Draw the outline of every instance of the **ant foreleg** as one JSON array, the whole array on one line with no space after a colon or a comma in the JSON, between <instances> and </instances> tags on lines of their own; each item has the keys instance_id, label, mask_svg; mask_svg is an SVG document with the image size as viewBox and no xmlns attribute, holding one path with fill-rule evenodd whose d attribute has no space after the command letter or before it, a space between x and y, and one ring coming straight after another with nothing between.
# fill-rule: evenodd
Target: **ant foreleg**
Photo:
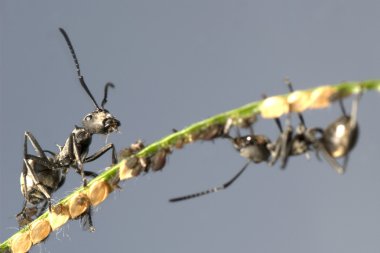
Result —
<instances>
[{"instance_id":1,"label":"ant foreleg","mask_svg":"<svg viewBox=\"0 0 380 253\"><path fill-rule=\"evenodd\" d=\"M112 149L112 164L116 164L117 162L116 151L114 145L115 144L109 143L90 156L89 156L84 159L84 163L90 162L95 160L101 156L105 153L110 149Z\"/></svg>"}]
</instances>

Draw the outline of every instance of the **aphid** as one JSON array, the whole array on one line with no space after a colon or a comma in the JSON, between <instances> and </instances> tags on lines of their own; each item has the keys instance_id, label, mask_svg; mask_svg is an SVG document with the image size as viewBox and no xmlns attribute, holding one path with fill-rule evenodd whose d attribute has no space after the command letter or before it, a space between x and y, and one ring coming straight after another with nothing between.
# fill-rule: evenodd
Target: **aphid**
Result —
<instances>
[{"instance_id":1,"label":"aphid","mask_svg":"<svg viewBox=\"0 0 380 253\"><path fill-rule=\"evenodd\" d=\"M150 164L151 164L150 158L142 157L136 157L135 154L136 154L146 147L144 145L142 140L137 140L136 142L131 144L130 147L122 149L119 154L119 158L122 159L126 159L126 168L133 170L133 176L137 176L142 172L148 172L150 168ZM123 175L122 178L124 177Z\"/></svg>"},{"instance_id":2,"label":"aphid","mask_svg":"<svg viewBox=\"0 0 380 253\"><path fill-rule=\"evenodd\" d=\"M112 164L117 163L115 148L112 143L106 145L93 154L88 156L89 147L94 134L109 134L118 130L120 122L103 107L107 101L108 88L115 86L111 83L106 83L104 90L104 98L99 106L88 88L81 73L79 63L70 40L65 30L59 28L68 46L76 66L77 74L80 84L95 105L95 110L84 117L82 121L83 127L76 126L63 146L59 148L59 152L44 151L34 137L30 132L25 132L24 147L24 163L21 175L21 190L25 198L25 200L22 211L17 216L18 221L29 220L27 209L41 205L39 215L48 205L51 212L51 194L58 190L62 186L65 181L65 176L69 168L73 168L76 172L82 176L83 185L86 186L87 182L86 176L96 177L97 173L83 170L83 164L90 162L95 160L112 148ZM38 156L29 154L27 150L27 139L32 144ZM93 229L90 212L90 208L87 217L84 218L89 221L89 226L92 231ZM47 157L46 153L51 154L51 157Z\"/></svg>"},{"instance_id":3,"label":"aphid","mask_svg":"<svg viewBox=\"0 0 380 253\"><path fill-rule=\"evenodd\" d=\"M224 136L228 138L232 141L234 147L239 153L243 157L249 160L235 176L221 186L216 187L200 192L188 195L173 198L168 201L172 202L176 202L193 198L205 195L211 193L226 189L243 173L251 162L255 163L268 162L271 154L270 149L269 151L268 146L271 142L270 139L263 135L255 135L251 125L249 125L250 130L250 134L245 136L240 136L240 133L237 127L237 137L233 138L228 133L230 129L231 123L225 130Z\"/></svg>"},{"instance_id":4,"label":"aphid","mask_svg":"<svg viewBox=\"0 0 380 253\"><path fill-rule=\"evenodd\" d=\"M170 148L161 148L152 156L150 160L151 162L151 170L154 172L158 171L164 169L162 168L166 165L167 155L170 154L171 154L171 152Z\"/></svg>"}]
</instances>

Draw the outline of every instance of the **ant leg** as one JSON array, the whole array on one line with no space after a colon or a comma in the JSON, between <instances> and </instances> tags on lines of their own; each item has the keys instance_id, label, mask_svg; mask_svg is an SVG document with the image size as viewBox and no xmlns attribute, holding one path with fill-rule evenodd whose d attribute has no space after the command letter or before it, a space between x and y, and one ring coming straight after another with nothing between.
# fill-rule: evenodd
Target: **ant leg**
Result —
<instances>
[{"instance_id":1,"label":"ant leg","mask_svg":"<svg viewBox=\"0 0 380 253\"><path fill-rule=\"evenodd\" d=\"M285 80L285 84L287 85L290 92L294 92L294 90L293 86L291 82L287 77ZM300 121L302 125L306 128L306 126L304 118L302 114L303 113L298 113L298 116Z\"/></svg>"},{"instance_id":2,"label":"ant leg","mask_svg":"<svg viewBox=\"0 0 380 253\"><path fill-rule=\"evenodd\" d=\"M94 172L90 171L88 171L84 170L84 173L86 177L88 176L94 178L98 176L98 174Z\"/></svg>"},{"instance_id":3,"label":"ant leg","mask_svg":"<svg viewBox=\"0 0 380 253\"><path fill-rule=\"evenodd\" d=\"M94 232L95 230L95 228L93 224L92 217L92 207L90 206L85 213L83 213L80 217L82 225L82 228L90 232Z\"/></svg>"},{"instance_id":4,"label":"ant leg","mask_svg":"<svg viewBox=\"0 0 380 253\"><path fill-rule=\"evenodd\" d=\"M343 115L347 117L347 114L344 106L343 101L342 99L339 99L339 104Z\"/></svg>"},{"instance_id":5,"label":"ant leg","mask_svg":"<svg viewBox=\"0 0 380 253\"><path fill-rule=\"evenodd\" d=\"M247 162L239 172L231 179L225 183L221 186L212 188L204 191L188 195L180 197L173 198L168 201L170 202L176 202L186 200L197 197L205 195L211 193L226 189L227 188L243 173L250 163L251 162Z\"/></svg>"},{"instance_id":6,"label":"ant leg","mask_svg":"<svg viewBox=\"0 0 380 253\"><path fill-rule=\"evenodd\" d=\"M83 161L82 161L79 153L79 149L76 142L75 143L74 134L71 134L69 138L70 138L69 143L70 143L69 146L72 146L72 150L75 158L76 164L77 162L77 166L78 174L79 172L82 177L83 185L85 188L87 185L87 180L85 177L85 175L83 167Z\"/></svg>"},{"instance_id":7,"label":"ant leg","mask_svg":"<svg viewBox=\"0 0 380 253\"><path fill-rule=\"evenodd\" d=\"M27 195L27 182L26 178L27 174L27 168L24 162L22 172L23 179L23 183L24 182L22 186L23 188L23 192L26 197ZM25 200L24 205L22 211L23 212L24 210L26 205L26 201Z\"/></svg>"},{"instance_id":8,"label":"ant leg","mask_svg":"<svg viewBox=\"0 0 380 253\"><path fill-rule=\"evenodd\" d=\"M25 156L24 154L24 159L28 160L32 160L38 164L42 165L49 168L49 169L54 170L56 165L47 159L46 159L36 156L28 154L26 154Z\"/></svg>"},{"instance_id":9,"label":"ant leg","mask_svg":"<svg viewBox=\"0 0 380 253\"><path fill-rule=\"evenodd\" d=\"M355 128L357 124L357 115L359 102L362 95L362 93L359 93L356 97L352 103L351 113L350 118L350 127Z\"/></svg>"},{"instance_id":10,"label":"ant leg","mask_svg":"<svg viewBox=\"0 0 380 253\"><path fill-rule=\"evenodd\" d=\"M44 153L47 153L53 156L53 157L57 154L49 150L43 150Z\"/></svg>"},{"instance_id":11,"label":"ant leg","mask_svg":"<svg viewBox=\"0 0 380 253\"><path fill-rule=\"evenodd\" d=\"M291 125L288 125L287 129L281 134L280 139L280 150L281 164L281 168L283 169L286 167L288 159L291 153L292 143L293 143L292 139L293 133L293 129Z\"/></svg>"},{"instance_id":12,"label":"ant leg","mask_svg":"<svg viewBox=\"0 0 380 253\"><path fill-rule=\"evenodd\" d=\"M280 133L280 137L277 140L275 144L269 144L268 147L271 153L271 160L269 161L269 165L272 166L276 163L280 156L281 144L281 138L283 134L283 130L281 122L279 118L276 118L274 119L276 124L279 129Z\"/></svg>"},{"instance_id":13,"label":"ant leg","mask_svg":"<svg viewBox=\"0 0 380 253\"><path fill-rule=\"evenodd\" d=\"M30 142L34 148L37 154L42 158L48 159L47 158L44 152L38 142L35 138L32 133L29 132L25 132L24 135L24 155L28 154L27 153L27 140L29 139Z\"/></svg>"},{"instance_id":14,"label":"ant leg","mask_svg":"<svg viewBox=\"0 0 380 253\"><path fill-rule=\"evenodd\" d=\"M90 162L95 160L101 156L105 153L110 149L112 148L112 164L116 164L117 163L116 152L114 145L111 143L110 143L100 149L92 155L87 157L84 159L84 163Z\"/></svg>"},{"instance_id":15,"label":"ant leg","mask_svg":"<svg viewBox=\"0 0 380 253\"><path fill-rule=\"evenodd\" d=\"M90 177L94 178L98 176L98 174L94 172L90 171L83 170L85 171L83 171L85 176L86 177ZM80 170L76 167L73 166L73 167L75 170L75 172L79 174L80 176L81 174ZM63 184L59 184L58 188L62 185L64 184L62 183Z\"/></svg>"},{"instance_id":16,"label":"ant leg","mask_svg":"<svg viewBox=\"0 0 380 253\"><path fill-rule=\"evenodd\" d=\"M50 204L49 200L46 200L39 211L36 216L38 217L43 213L49 203L49 211L51 211L51 202Z\"/></svg>"},{"instance_id":17,"label":"ant leg","mask_svg":"<svg viewBox=\"0 0 380 253\"><path fill-rule=\"evenodd\" d=\"M22 218L25 218L25 211L27 203L27 201L25 200L21 211L16 215L16 219L19 220L21 220L21 218L19 218L22 214L23 217Z\"/></svg>"},{"instance_id":18,"label":"ant leg","mask_svg":"<svg viewBox=\"0 0 380 253\"><path fill-rule=\"evenodd\" d=\"M314 145L316 146L316 150L320 151L325 159L336 172L341 175L344 174L345 170L345 166L343 167L340 165L334 157L332 157L326 149L324 145L318 140Z\"/></svg>"},{"instance_id":19,"label":"ant leg","mask_svg":"<svg viewBox=\"0 0 380 253\"><path fill-rule=\"evenodd\" d=\"M51 211L51 197L46 188L42 185L38 179L34 170L33 166L30 165L26 159L22 159L24 160L24 163L27 169L27 175L31 178L33 182L36 186L40 192L42 192L49 204L49 211ZM27 181L24 181L24 184L27 184ZM25 178L23 179L26 179L26 175Z\"/></svg>"}]
</instances>

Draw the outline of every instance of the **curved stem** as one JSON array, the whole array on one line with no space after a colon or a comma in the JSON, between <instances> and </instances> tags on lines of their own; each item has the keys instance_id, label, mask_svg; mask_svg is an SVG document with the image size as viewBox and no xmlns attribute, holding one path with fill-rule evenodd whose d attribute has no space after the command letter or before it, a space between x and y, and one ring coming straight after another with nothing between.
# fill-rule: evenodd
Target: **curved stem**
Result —
<instances>
[{"instance_id":1,"label":"curved stem","mask_svg":"<svg viewBox=\"0 0 380 253\"><path fill-rule=\"evenodd\" d=\"M158 151L162 149L169 150L176 147L176 145L179 141L183 141L183 145L191 143L197 140L207 140L207 138L196 138L195 136L204 130L214 126L224 126L228 120L235 119L248 119L260 113L260 107L263 101L264 100L253 102L232 110L219 114L191 125L179 131L177 131L151 144L135 154L135 157L140 158L146 158L151 157ZM332 100L334 100L362 92L374 90L380 91L380 80L365 80L367 81L353 82L345 82L333 85L326 85L329 87L334 88L335 92ZM105 171L90 182L87 187L91 187L95 183L104 180L108 181L113 179L119 173L119 169L125 164L126 160L124 158L120 163ZM32 224L41 219L46 219L50 213L46 212L39 217L27 226L22 229L1 244L0 245L0 252L11 252L11 246L12 240L21 233L25 233L29 231ZM86 190L82 186L73 191L70 195L59 201L59 204L67 204L70 199L75 195ZM321 87L317 87L304 91L307 92L311 92ZM132 174L123 180L133 178L135 175ZM280 95L277 97L287 97L289 93L287 94Z\"/></svg>"}]
</instances>

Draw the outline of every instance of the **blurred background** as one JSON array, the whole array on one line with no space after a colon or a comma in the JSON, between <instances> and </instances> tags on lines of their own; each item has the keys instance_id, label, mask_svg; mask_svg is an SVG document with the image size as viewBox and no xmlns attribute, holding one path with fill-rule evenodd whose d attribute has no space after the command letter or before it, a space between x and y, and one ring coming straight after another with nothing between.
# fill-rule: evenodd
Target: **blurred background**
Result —
<instances>
[{"instance_id":1,"label":"blurred background","mask_svg":"<svg viewBox=\"0 0 380 253\"><path fill-rule=\"evenodd\" d=\"M56 144L63 145L75 125L80 125L82 118L93 109L93 104L79 84L71 56L58 27L66 29L75 47L86 82L98 101L102 100L104 83L112 81L117 87L110 91L107 107L122 122L121 133L109 135L108 140L120 150L141 137L147 145L170 133L172 128L181 129L190 124L259 99L263 93L274 95L288 92L282 80L288 76L298 90L348 80L380 79L380 1L329 0L315 1L292 0L288 1L209 0L175 1L133 0L123 1L13 1L0 1L1 82L0 237L1 243L18 230L14 216L21 210L23 199L20 191L19 180L22 164L22 145L25 131L31 131L45 149L57 150ZM351 155L346 175L340 176L325 162L319 162L313 154L308 162L303 155L290 160L286 170L281 171L278 166L254 165L226 191L175 204L168 203L169 198L199 191L222 184L233 176L247 162L237 154L229 142L219 141L193 144L173 153L162 172L149 174L123 183L123 190L113 193L94 213L96 232L83 231L78 221L71 221L42 244L33 248L30 252L77 252L85 248L90 252L293 252L379 252L380 225L379 112L379 93L366 93L359 106L360 140ZM305 112L306 125L325 127L340 115L339 107L335 104L326 110ZM64 186L53 196L56 202L81 184L80 176L70 171ZM264 133L274 140L278 135L278 130L272 120L260 120L255 126L256 133ZM111 163L110 153L87 165L85 169L100 172ZM106 137L94 136L91 153L105 144ZM348 111L351 107L351 98L344 101ZM293 116L294 125L299 121Z\"/></svg>"}]
</instances>

